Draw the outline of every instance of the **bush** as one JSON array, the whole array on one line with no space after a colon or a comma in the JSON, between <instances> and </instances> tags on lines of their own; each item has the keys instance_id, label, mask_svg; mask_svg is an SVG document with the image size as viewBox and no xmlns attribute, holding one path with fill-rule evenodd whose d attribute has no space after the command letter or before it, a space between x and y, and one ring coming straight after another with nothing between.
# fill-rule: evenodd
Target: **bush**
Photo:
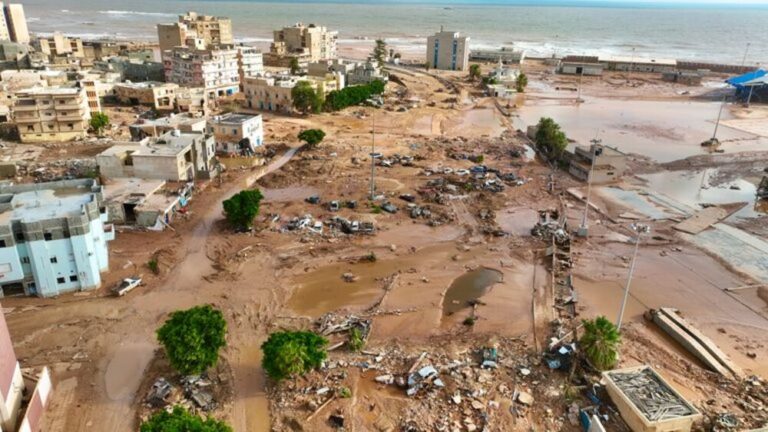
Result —
<instances>
[{"instance_id":1,"label":"bush","mask_svg":"<svg viewBox=\"0 0 768 432\"><path fill-rule=\"evenodd\" d=\"M351 398L352 394L351 390L347 387L341 387L338 392L338 396L345 399L347 398Z\"/></svg>"},{"instance_id":2,"label":"bush","mask_svg":"<svg viewBox=\"0 0 768 432\"><path fill-rule=\"evenodd\" d=\"M170 414L165 409L154 414L140 426L140 432L232 432L232 428L224 422L210 418L204 419L189 412L180 406L175 406Z\"/></svg>"},{"instance_id":3,"label":"bush","mask_svg":"<svg viewBox=\"0 0 768 432\"><path fill-rule=\"evenodd\" d=\"M262 344L263 357L262 366L272 379L279 380L305 374L311 370L319 367L327 356L326 348L328 341L324 338L312 332L306 331L284 331L270 334L269 339Z\"/></svg>"},{"instance_id":4,"label":"bush","mask_svg":"<svg viewBox=\"0 0 768 432\"><path fill-rule=\"evenodd\" d=\"M475 323L477 318L470 316L464 319L462 323L466 326L473 326Z\"/></svg>"},{"instance_id":5,"label":"bush","mask_svg":"<svg viewBox=\"0 0 768 432\"><path fill-rule=\"evenodd\" d=\"M147 263L147 265L151 271L155 274L159 274L159 264L157 260L158 259L152 258Z\"/></svg>"},{"instance_id":6,"label":"bush","mask_svg":"<svg viewBox=\"0 0 768 432\"><path fill-rule=\"evenodd\" d=\"M336 90L329 93L326 98L325 103L325 108L330 111L337 111L353 105L358 105L364 102L372 96L383 93L385 89L385 83L379 80L375 80L368 84L347 87L341 90Z\"/></svg>"},{"instance_id":7,"label":"bush","mask_svg":"<svg viewBox=\"0 0 768 432\"><path fill-rule=\"evenodd\" d=\"M516 91L520 93L523 93L528 84L528 79L526 74L522 72L521 71L516 81Z\"/></svg>"},{"instance_id":8,"label":"bush","mask_svg":"<svg viewBox=\"0 0 768 432\"><path fill-rule=\"evenodd\" d=\"M314 147L318 144L323 140L325 136L325 132L320 129L308 129L301 131L298 135L298 139L305 142L309 147Z\"/></svg>"},{"instance_id":9,"label":"bush","mask_svg":"<svg viewBox=\"0 0 768 432\"><path fill-rule=\"evenodd\" d=\"M187 310L173 312L170 317L161 328L157 330L157 339L164 346L171 364L181 375L197 375L216 364L219 356L219 350L225 345L226 323L221 312L208 305L202 305Z\"/></svg>"},{"instance_id":10,"label":"bush","mask_svg":"<svg viewBox=\"0 0 768 432\"><path fill-rule=\"evenodd\" d=\"M612 369L616 364L618 360L618 350L621 340L621 335L615 325L602 315L593 320L583 320L584 334L580 340L580 346L590 363L599 370L605 370Z\"/></svg>"},{"instance_id":11,"label":"bush","mask_svg":"<svg viewBox=\"0 0 768 432\"><path fill-rule=\"evenodd\" d=\"M363 341L362 333L359 328L355 327L351 327L349 330L349 341L348 343L350 351L357 352L362 350L365 344L364 339Z\"/></svg>"},{"instance_id":12,"label":"bush","mask_svg":"<svg viewBox=\"0 0 768 432\"><path fill-rule=\"evenodd\" d=\"M226 217L231 226L237 229L251 229L254 219L258 214L261 200L264 198L259 189L252 189L250 190L244 190L234 195L229 199L223 202L223 206Z\"/></svg>"},{"instance_id":13,"label":"bush","mask_svg":"<svg viewBox=\"0 0 768 432\"><path fill-rule=\"evenodd\" d=\"M102 133L104 128L108 126L110 122L109 118L106 114L96 111L98 112L93 112L90 120L89 124L92 130L98 134Z\"/></svg>"}]
</instances>

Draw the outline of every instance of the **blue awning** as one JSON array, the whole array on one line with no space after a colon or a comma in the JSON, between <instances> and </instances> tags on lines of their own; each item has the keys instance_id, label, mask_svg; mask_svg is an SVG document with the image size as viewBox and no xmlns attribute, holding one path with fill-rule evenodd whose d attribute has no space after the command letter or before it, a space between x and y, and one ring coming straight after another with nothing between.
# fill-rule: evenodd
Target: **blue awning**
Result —
<instances>
[{"instance_id":1,"label":"blue awning","mask_svg":"<svg viewBox=\"0 0 768 432\"><path fill-rule=\"evenodd\" d=\"M727 83L734 86L738 88L748 84L749 83L756 80L761 81L768 75L768 71L761 69L757 69L757 70L738 76L727 79L726 82Z\"/></svg>"}]
</instances>

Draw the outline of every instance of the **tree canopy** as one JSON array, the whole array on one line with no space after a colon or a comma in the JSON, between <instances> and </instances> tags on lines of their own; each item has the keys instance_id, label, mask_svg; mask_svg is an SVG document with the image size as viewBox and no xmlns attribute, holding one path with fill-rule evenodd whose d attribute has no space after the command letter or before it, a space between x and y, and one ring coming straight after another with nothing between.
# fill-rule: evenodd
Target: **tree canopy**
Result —
<instances>
[{"instance_id":1,"label":"tree canopy","mask_svg":"<svg viewBox=\"0 0 768 432\"><path fill-rule=\"evenodd\" d=\"M516 81L516 91L520 93L523 93L528 84L528 79L526 74L521 71Z\"/></svg>"},{"instance_id":2,"label":"tree canopy","mask_svg":"<svg viewBox=\"0 0 768 432\"><path fill-rule=\"evenodd\" d=\"M481 69L479 64L471 64L469 68L469 77L471 81L474 81L481 77Z\"/></svg>"},{"instance_id":3,"label":"tree canopy","mask_svg":"<svg viewBox=\"0 0 768 432\"><path fill-rule=\"evenodd\" d=\"M110 120L108 116L104 113L97 111L92 113L91 118L89 124L92 130L98 134L101 134L106 127L110 124Z\"/></svg>"},{"instance_id":4,"label":"tree canopy","mask_svg":"<svg viewBox=\"0 0 768 432\"><path fill-rule=\"evenodd\" d=\"M567 147L567 140L566 136L561 130L559 125L550 118L544 117L546 118L541 118L537 126L537 131L535 137L536 145L543 151L547 153L550 158L558 158Z\"/></svg>"},{"instance_id":5,"label":"tree canopy","mask_svg":"<svg viewBox=\"0 0 768 432\"><path fill-rule=\"evenodd\" d=\"M262 365L269 376L276 380L280 380L304 374L320 366L327 356L326 348L328 341L324 338L312 332L306 331L283 331L270 334L269 339L262 344L263 357Z\"/></svg>"},{"instance_id":6,"label":"tree canopy","mask_svg":"<svg viewBox=\"0 0 768 432\"><path fill-rule=\"evenodd\" d=\"M298 138L306 143L309 147L313 147L320 143L324 138L326 134L323 130L319 129L308 129L302 131L298 134Z\"/></svg>"},{"instance_id":7,"label":"tree canopy","mask_svg":"<svg viewBox=\"0 0 768 432\"><path fill-rule=\"evenodd\" d=\"M258 214L261 200L264 198L259 189L248 189L240 192L223 202L223 206L226 217L231 226L237 229L251 229L254 219Z\"/></svg>"},{"instance_id":8,"label":"tree canopy","mask_svg":"<svg viewBox=\"0 0 768 432\"><path fill-rule=\"evenodd\" d=\"M583 320L584 334L580 340L580 346L590 363L596 368L600 370L607 370L613 368L616 364L618 360L618 351L621 340L621 335L615 325L602 315L592 320Z\"/></svg>"},{"instance_id":9,"label":"tree canopy","mask_svg":"<svg viewBox=\"0 0 768 432\"><path fill-rule=\"evenodd\" d=\"M376 39L374 48L372 52L372 57L377 63L379 67L383 67L386 59L388 50L387 49L387 45L385 41L381 39Z\"/></svg>"},{"instance_id":10,"label":"tree canopy","mask_svg":"<svg viewBox=\"0 0 768 432\"><path fill-rule=\"evenodd\" d=\"M326 110L335 111L340 110L350 106L361 104L374 95L383 93L385 89L385 83L380 80L375 80L370 83L362 85L350 86L343 89L330 92L326 98L325 103Z\"/></svg>"},{"instance_id":11,"label":"tree canopy","mask_svg":"<svg viewBox=\"0 0 768 432\"><path fill-rule=\"evenodd\" d=\"M140 432L231 432L234 430L230 426L223 422L210 418L204 419L189 412L181 406L175 406L170 414L164 410L159 411L154 414L140 426Z\"/></svg>"},{"instance_id":12,"label":"tree canopy","mask_svg":"<svg viewBox=\"0 0 768 432\"><path fill-rule=\"evenodd\" d=\"M303 114L307 114L311 110L318 113L322 108L322 99L308 81L300 81L292 88L291 93L294 107Z\"/></svg>"},{"instance_id":13,"label":"tree canopy","mask_svg":"<svg viewBox=\"0 0 768 432\"><path fill-rule=\"evenodd\" d=\"M297 57L292 57L289 64L290 72L293 75L298 75L301 71L300 65Z\"/></svg>"},{"instance_id":14,"label":"tree canopy","mask_svg":"<svg viewBox=\"0 0 768 432\"><path fill-rule=\"evenodd\" d=\"M217 363L220 349L225 345L226 323L221 312L208 305L202 305L186 310L173 312L163 326L157 330L157 337L160 343L164 346L171 364L181 375L198 375Z\"/></svg>"}]
</instances>

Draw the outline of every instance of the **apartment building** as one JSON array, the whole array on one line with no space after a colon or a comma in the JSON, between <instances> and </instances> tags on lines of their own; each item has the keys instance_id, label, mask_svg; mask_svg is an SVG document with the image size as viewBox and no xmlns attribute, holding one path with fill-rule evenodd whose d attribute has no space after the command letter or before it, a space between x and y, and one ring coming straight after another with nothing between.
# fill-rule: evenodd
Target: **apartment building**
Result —
<instances>
[{"instance_id":1,"label":"apartment building","mask_svg":"<svg viewBox=\"0 0 768 432\"><path fill-rule=\"evenodd\" d=\"M132 105L142 105L147 106L159 111L169 111L175 109L176 100L176 96L179 86L173 83L153 82L146 82L133 83L127 82L114 85L115 96L120 103Z\"/></svg>"},{"instance_id":2,"label":"apartment building","mask_svg":"<svg viewBox=\"0 0 768 432\"><path fill-rule=\"evenodd\" d=\"M101 96L99 93L99 87L101 86L101 82L97 79L84 79L79 81L81 87L85 92L88 105L91 113L97 112L101 112Z\"/></svg>"},{"instance_id":3,"label":"apartment building","mask_svg":"<svg viewBox=\"0 0 768 432\"><path fill-rule=\"evenodd\" d=\"M264 73L264 64L262 52L253 47L245 46L236 46L237 51L238 67L241 86L241 91L244 78L258 75Z\"/></svg>"},{"instance_id":4,"label":"apartment building","mask_svg":"<svg viewBox=\"0 0 768 432\"><path fill-rule=\"evenodd\" d=\"M187 46L187 39L197 39L201 41L201 48L204 49L219 45L224 45L233 44L232 24L230 19L225 17L218 17L203 15L191 11L186 14L179 16L178 22L170 24L159 24L157 27L159 43L161 52L180 46Z\"/></svg>"},{"instance_id":5,"label":"apartment building","mask_svg":"<svg viewBox=\"0 0 768 432\"><path fill-rule=\"evenodd\" d=\"M214 177L217 172L215 160L215 141L213 136L200 133L185 133L178 130L173 130L154 138L146 138L139 142L127 142L118 144L97 155L96 159L102 175L108 178L117 178L134 177L148 179L157 179L171 181L192 181L196 179L208 179Z\"/></svg>"},{"instance_id":6,"label":"apartment building","mask_svg":"<svg viewBox=\"0 0 768 432\"><path fill-rule=\"evenodd\" d=\"M39 51L48 56L51 60L57 57L65 57L84 58L85 54L82 39L74 37L70 38L59 32L55 32L51 37L42 37L37 39L33 42L33 46Z\"/></svg>"},{"instance_id":7,"label":"apartment building","mask_svg":"<svg viewBox=\"0 0 768 432\"><path fill-rule=\"evenodd\" d=\"M458 32L444 31L442 29L433 36L429 36L427 40L426 57L426 64L428 68L444 70L463 71L467 70L469 65L469 37L463 36Z\"/></svg>"},{"instance_id":8,"label":"apartment building","mask_svg":"<svg viewBox=\"0 0 768 432\"><path fill-rule=\"evenodd\" d=\"M208 120L208 133L214 136L218 152L229 154L253 154L256 148L263 144L263 121L261 115L239 114L229 113L220 116L216 116Z\"/></svg>"},{"instance_id":9,"label":"apartment building","mask_svg":"<svg viewBox=\"0 0 768 432\"><path fill-rule=\"evenodd\" d=\"M58 141L65 141L86 137L91 113L85 91L81 88L53 87L46 88L34 88L16 92L15 100L11 110L13 120L17 127L20 138L23 143Z\"/></svg>"},{"instance_id":10,"label":"apartment building","mask_svg":"<svg viewBox=\"0 0 768 432\"><path fill-rule=\"evenodd\" d=\"M166 81L188 87L200 87L205 89L209 98L213 99L218 97L231 95L240 91L241 62L244 62L242 67L250 70L253 66L250 61L257 62L261 59L251 55L238 57L239 51L232 47L220 47L202 50L185 47L177 47L164 53L164 65Z\"/></svg>"},{"instance_id":11,"label":"apartment building","mask_svg":"<svg viewBox=\"0 0 768 432\"><path fill-rule=\"evenodd\" d=\"M291 113L293 108L292 90L300 80L308 82L315 91L320 92L326 95L332 91L344 89L345 79L341 73L328 73L323 76L312 76L308 75L302 77L284 74L276 75L266 75L246 78L243 84L246 102L245 104L248 108L274 112Z\"/></svg>"},{"instance_id":12,"label":"apartment building","mask_svg":"<svg viewBox=\"0 0 768 432\"><path fill-rule=\"evenodd\" d=\"M8 40L27 45L30 41L30 37L24 11L22 4L10 4L4 5L0 1L0 6L3 15L0 20L0 40Z\"/></svg>"},{"instance_id":13,"label":"apartment building","mask_svg":"<svg viewBox=\"0 0 768 432\"><path fill-rule=\"evenodd\" d=\"M0 285L3 296L14 295L36 295L42 297L54 296L67 292L99 288L101 284L100 273L108 270L108 257L107 242L114 239L114 228L104 224L108 215L101 212L102 188L95 179L80 179L45 183L0 186Z\"/></svg>"},{"instance_id":14,"label":"apartment building","mask_svg":"<svg viewBox=\"0 0 768 432\"><path fill-rule=\"evenodd\" d=\"M300 22L295 25L274 31L273 38L273 42L270 48L270 53L278 57L302 56L306 56L307 61L312 62L323 60L333 59L337 57L337 45L338 33L334 31L328 31L326 27L310 24L306 26Z\"/></svg>"}]
</instances>

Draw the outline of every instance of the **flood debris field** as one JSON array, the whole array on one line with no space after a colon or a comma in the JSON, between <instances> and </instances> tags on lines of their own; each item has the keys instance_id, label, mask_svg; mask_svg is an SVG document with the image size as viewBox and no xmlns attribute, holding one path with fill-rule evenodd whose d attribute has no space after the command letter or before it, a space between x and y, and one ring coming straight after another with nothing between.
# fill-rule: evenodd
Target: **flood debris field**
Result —
<instances>
[{"instance_id":1,"label":"flood debris field","mask_svg":"<svg viewBox=\"0 0 768 432\"><path fill-rule=\"evenodd\" d=\"M733 213L727 193L713 190L692 201L688 189L660 191L657 201L648 197L649 185L697 183L702 169L717 165L717 174L706 174L710 187L731 191L757 182L764 159L738 154L738 142L731 142L725 155L700 154L699 144L628 118L612 136L616 139L642 134L641 145L659 135L686 142L673 151L700 156L661 164L641 155L631 155L631 171L612 194L593 193L589 239L570 236L582 221L583 201L567 191L583 189L583 183L531 156L530 143L512 121L546 94L562 98L568 82L535 65L531 68L532 94L498 105L462 74L394 70L405 86L391 84L383 109L351 108L339 113L297 117L263 116L269 152L265 167L236 160L221 180L202 185L187 214L162 233L122 230L110 247L110 267L101 290L52 299L18 298L2 299L18 356L29 365L51 365L56 386L55 397L44 430L132 431L156 407L178 403L228 421L236 431L355 430L397 431L580 430L581 409L599 416L607 430L628 431L599 383L599 374L581 362L572 334L583 317L616 316L632 252L631 221L654 219L652 235L643 240L624 325L620 367L650 364L704 415L699 427L729 430L762 426L767 420L768 296L755 277L681 234L674 226L711 203L730 213L724 224L765 239L765 215L761 208ZM229 328L222 362L206 376L189 381L170 372L154 333L170 312L206 303L223 311ZM311 329L327 335L333 348L324 367L306 376L276 384L267 379L261 367L261 345L270 332L282 329ZM642 317L648 308L675 307L746 371L743 378L726 378L711 371ZM87 170L90 164L58 161L90 158L103 142L44 148L23 176L60 176ZM265 198L253 232L235 233L222 220L221 201L251 185L263 190ZM617 77L588 84L584 90L594 103L614 90L624 97L676 99L678 90L639 75L628 92ZM328 136L318 147L295 152L299 130L321 127ZM144 284L120 299L109 296L111 284L143 272ZM365 330L365 348L351 353L345 339L350 325ZM686 171L687 182L670 181L663 172ZM702 122L708 105L696 107L697 125ZM159 273L149 273L146 262L157 259ZM556 224L542 223L542 214L556 215ZM688 95L677 101L684 111Z\"/></svg>"}]
</instances>

